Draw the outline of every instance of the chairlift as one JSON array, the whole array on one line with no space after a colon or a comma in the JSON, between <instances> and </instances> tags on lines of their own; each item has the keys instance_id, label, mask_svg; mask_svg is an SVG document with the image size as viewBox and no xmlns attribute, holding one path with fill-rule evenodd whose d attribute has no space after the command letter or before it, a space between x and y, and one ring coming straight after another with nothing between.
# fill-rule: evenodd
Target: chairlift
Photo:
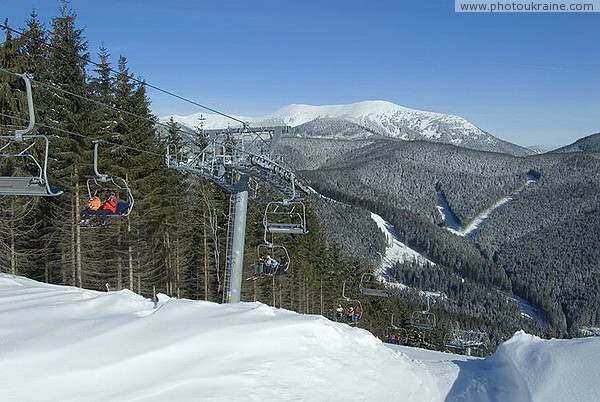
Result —
<instances>
[{"instance_id":1,"label":"chairlift","mask_svg":"<svg viewBox=\"0 0 600 402\"><path fill-rule=\"evenodd\" d=\"M257 246L257 261L253 267L254 273L254 278L261 277L273 277L278 274L287 271L290 266L290 257L287 249L283 246L267 242L265 238L265 243ZM274 259L275 264L271 263Z\"/></svg>"},{"instance_id":2,"label":"chairlift","mask_svg":"<svg viewBox=\"0 0 600 402\"><path fill-rule=\"evenodd\" d=\"M430 311L429 295L427 298L427 310L418 311L414 311L411 315L411 326L414 328L420 329L428 331L432 331L436 325L436 318L435 314Z\"/></svg>"},{"instance_id":3,"label":"chairlift","mask_svg":"<svg viewBox=\"0 0 600 402\"><path fill-rule=\"evenodd\" d=\"M308 232L306 228L306 222L305 207L303 203L299 201L272 201L267 204L264 215L263 223L267 232L274 234L305 234Z\"/></svg>"},{"instance_id":4,"label":"chairlift","mask_svg":"<svg viewBox=\"0 0 600 402\"><path fill-rule=\"evenodd\" d=\"M114 193L117 197L117 209L114 214L110 213L106 216L128 216L132 210L135 202L130 188L126 180L120 177L99 173L98 166L98 149L100 140L93 141L94 149L94 156L93 167L95 176L88 179L86 185L89 199L91 199L97 194L107 194Z\"/></svg>"},{"instance_id":5,"label":"chairlift","mask_svg":"<svg viewBox=\"0 0 600 402\"><path fill-rule=\"evenodd\" d=\"M368 296L385 297L390 297L390 290L386 289L385 284L377 280L376 276L372 273L365 272L361 276L361 280L359 285L359 289L361 293Z\"/></svg>"},{"instance_id":6,"label":"chairlift","mask_svg":"<svg viewBox=\"0 0 600 402\"><path fill-rule=\"evenodd\" d=\"M465 330L460 329L458 322L456 322L450 333L446 334L444 339L444 343L447 348L452 349L460 353L464 353L471 356L472 351L476 351L482 353L487 350L487 346L485 340L487 338L487 334L481 331Z\"/></svg>"},{"instance_id":7,"label":"chairlift","mask_svg":"<svg viewBox=\"0 0 600 402\"><path fill-rule=\"evenodd\" d=\"M363 306L359 300L350 298L345 295L345 282L343 282L342 297L337 300L335 312L335 320L338 322L343 322L348 324L352 326L356 326L364 313Z\"/></svg>"},{"instance_id":8,"label":"chairlift","mask_svg":"<svg viewBox=\"0 0 600 402\"><path fill-rule=\"evenodd\" d=\"M0 176L0 195L33 196L53 197L64 193L61 189L50 185L47 177L48 165L49 143L48 138L44 135L34 135L28 134L33 130L35 123L35 117L30 78L25 74L17 74L25 81L29 120L26 128L15 131L14 135L0 136L0 162L21 162L17 165L30 174L15 174L19 169L13 169L13 176L4 175ZM37 173L31 174L32 170Z\"/></svg>"},{"instance_id":9,"label":"chairlift","mask_svg":"<svg viewBox=\"0 0 600 402\"><path fill-rule=\"evenodd\" d=\"M391 324L388 328L386 332L386 338L385 342L394 344L403 345L407 345L409 337L407 330L405 328L394 326L394 316L392 313L391 320Z\"/></svg>"},{"instance_id":10,"label":"chairlift","mask_svg":"<svg viewBox=\"0 0 600 402\"><path fill-rule=\"evenodd\" d=\"M273 234L304 234L308 233L306 225L306 218L305 205L300 201L296 199L295 184L295 179L292 173L290 179L292 192L289 198L279 201L273 201L268 203L266 207L263 219L263 223L266 231Z\"/></svg>"}]
</instances>

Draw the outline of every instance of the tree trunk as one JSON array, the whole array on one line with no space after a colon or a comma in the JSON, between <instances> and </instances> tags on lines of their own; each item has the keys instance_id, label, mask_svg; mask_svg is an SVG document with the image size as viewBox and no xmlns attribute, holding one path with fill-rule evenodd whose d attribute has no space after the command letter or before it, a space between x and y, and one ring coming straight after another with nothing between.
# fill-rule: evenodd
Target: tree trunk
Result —
<instances>
[{"instance_id":1,"label":"tree trunk","mask_svg":"<svg viewBox=\"0 0 600 402\"><path fill-rule=\"evenodd\" d=\"M59 246L60 250L60 260L61 280L61 284L66 285L73 285L73 283L70 283L68 279L67 265L66 258L66 254L63 243Z\"/></svg>"},{"instance_id":2,"label":"tree trunk","mask_svg":"<svg viewBox=\"0 0 600 402\"><path fill-rule=\"evenodd\" d=\"M178 235L175 240L175 274L176 292L177 298L181 298L180 292L181 286L180 265L179 244L179 240Z\"/></svg>"},{"instance_id":3,"label":"tree trunk","mask_svg":"<svg viewBox=\"0 0 600 402\"><path fill-rule=\"evenodd\" d=\"M77 194L75 198L71 198L70 219L70 230L71 234L70 243L70 250L71 280L72 284L78 287L82 287L81 267L77 266L77 238L76 233L77 231L75 222L79 223L78 216L78 211L79 207L76 203L78 198ZM76 185L72 186L77 189L79 184L77 178L77 168L75 165L72 177L72 182Z\"/></svg>"},{"instance_id":4,"label":"tree trunk","mask_svg":"<svg viewBox=\"0 0 600 402\"><path fill-rule=\"evenodd\" d=\"M11 202L11 208L12 216L10 220L10 259L10 263L11 267L10 271L12 275L17 275L17 267L16 244L16 240L15 231L14 224L15 226L14 211L14 202Z\"/></svg>"},{"instance_id":5,"label":"tree trunk","mask_svg":"<svg viewBox=\"0 0 600 402\"><path fill-rule=\"evenodd\" d=\"M167 293L171 296L173 295L172 288L172 272L170 252L170 240L168 224L167 220L165 220L164 248L165 250L165 266L167 270Z\"/></svg>"},{"instance_id":6,"label":"tree trunk","mask_svg":"<svg viewBox=\"0 0 600 402\"><path fill-rule=\"evenodd\" d=\"M204 274L204 301L208 301L209 276L209 270L208 247L207 237L206 222L206 211L203 215L203 229L204 251L204 269L205 267Z\"/></svg>"},{"instance_id":7,"label":"tree trunk","mask_svg":"<svg viewBox=\"0 0 600 402\"><path fill-rule=\"evenodd\" d=\"M132 291L134 291L134 271L133 267L134 263L133 253L132 240L131 242L132 237L132 233L131 220L129 216L127 216L127 221L128 255L128 266L129 288ZM139 285L138 287L138 295L140 292ZM138 277L138 283L139 281L139 275Z\"/></svg>"},{"instance_id":8,"label":"tree trunk","mask_svg":"<svg viewBox=\"0 0 600 402\"><path fill-rule=\"evenodd\" d=\"M80 186L78 180L75 185L75 239L75 254L76 274L78 286L82 288L82 264L81 227L79 223L81 219L80 206L81 205L80 198Z\"/></svg>"},{"instance_id":9,"label":"tree trunk","mask_svg":"<svg viewBox=\"0 0 600 402\"><path fill-rule=\"evenodd\" d=\"M123 259L121 254L122 246L122 238L120 225L116 221L115 224L117 227L117 251L118 255L117 260L117 289L120 290L123 288Z\"/></svg>"},{"instance_id":10,"label":"tree trunk","mask_svg":"<svg viewBox=\"0 0 600 402\"><path fill-rule=\"evenodd\" d=\"M320 280L320 314L323 315L324 313L324 305L323 286L323 279L321 275Z\"/></svg>"}]
</instances>

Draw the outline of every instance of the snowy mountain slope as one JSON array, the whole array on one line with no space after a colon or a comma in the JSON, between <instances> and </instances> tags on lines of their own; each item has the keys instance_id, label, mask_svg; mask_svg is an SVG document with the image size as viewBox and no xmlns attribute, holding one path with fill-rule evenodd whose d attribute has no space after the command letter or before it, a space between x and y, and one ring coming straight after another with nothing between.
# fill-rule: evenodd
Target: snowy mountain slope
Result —
<instances>
[{"instance_id":1,"label":"snowy mountain slope","mask_svg":"<svg viewBox=\"0 0 600 402\"><path fill-rule=\"evenodd\" d=\"M375 274L385 277L394 264L401 262L415 262L420 265L426 265L435 266L436 264L401 242L396 235L394 227L380 216L374 213L371 213L371 217L377 224L380 230L384 233L386 240L386 244L385 255L382 256L383 261L379 269L382 271Z\"/></svg>"},{"instance_id":2,"label":"snowy mountain slope","mask_svg":"<svg viewBox=\"0 0 600 402\"><path fill-rule=\"evenodd\" d=\"M600 338L545 341L520 331L488 358L478 359L427 350L384 344L366 331L330 321L319 315L302 315L256 303L218 304L159 296L158 304L126 290L104 293L71 287L48 285L12 275L0 274L0 360L2 401L202 400L207 401L354 401L379 400L440 401L600 401L599 377Z\"/></svg>"},{"instance_id":3,"label":"snowy mountain slope","mask_svg":"<svg viewBox=\"0 0 600 402\"><path fill-rule=\"evenodd\" d=\"M519 197L523 191L533 185L537 184L539 178L529 173L526 182L521 186L509 194L497 200L491 205L484 210L480 212L469 222L464 227L460 227L457 220L454 216L442 191L440 190L437 191L438 201L438 210L444 222L445 228L456 235L472 238L477 230L483 226L489 217L495 210Z\"/></svg>"},{"instance_id":4,"label":"snowy mountain slope","mask_svg":"<svg viewBox=\"0 0 600 402\"><path fill-rule=\"evenodd\" d=\"M377 135L404 140L422 140L446 143L474 149L506 153L522 156L533 154L533 151L501 140L480 129L463 118L457 116L411 109L385 101L365 101L347 105L330 105L320 106L293 104L262 117L252 118L234 116L253 125L271 126L284 125L295 127L311 122L323 120L339 120L353 123ZM218 128L239 126L239 122L217 115L203 114L205 128ZM196 114L189 116L173 116L174 120L189 127L197 126L201 114ZM170 116L160 119L164 122L169 120Z\"/></svg>"}]
</instances>

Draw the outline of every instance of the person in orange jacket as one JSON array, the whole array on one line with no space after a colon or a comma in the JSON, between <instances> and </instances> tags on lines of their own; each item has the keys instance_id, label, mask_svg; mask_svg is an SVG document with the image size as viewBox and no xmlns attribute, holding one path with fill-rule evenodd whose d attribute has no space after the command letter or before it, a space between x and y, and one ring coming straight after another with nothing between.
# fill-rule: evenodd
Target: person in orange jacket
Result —
<instances>
[{"instance_id":1,"label":"person in orange jacket","mask_svg":"<svg viewBox=\"0 0 600 402\"><path fill-rule=\"evenodd\" d=\"M85 225L89 224L89 218L97 213L100 208L102 203L100 198L97 192L95 192L92 198L88 201L86 209L83 210L81 216L81 223Z\"/></svg>"},{"instance_id":2,"label":"person in orange jacket","mask_svg":"<svg viewBox=\"0 0 600 402\"><path fill-rule=\"evenodd\" d=\"M115 214L117 206L116 197L114 193L111 193L108 199L104 202L100 208L97 213L97 219L100 226L106 226L106 221L108 213Z\"/></svg>"}]
</instances>

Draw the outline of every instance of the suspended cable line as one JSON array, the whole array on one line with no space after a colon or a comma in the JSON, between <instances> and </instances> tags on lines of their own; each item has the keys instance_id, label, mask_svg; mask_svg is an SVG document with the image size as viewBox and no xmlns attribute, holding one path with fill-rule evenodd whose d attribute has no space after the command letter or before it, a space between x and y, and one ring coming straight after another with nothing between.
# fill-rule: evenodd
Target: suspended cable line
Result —
<instances>
[{"instance_id":1,"label":"suspended cable line","mask_svg":"<svg viewBox=\"0 0 600 402\"><path fill-rule=\"evenodd\" d=\"M138 119L147 121L151 123L162 127L166 129L172 129L169 125L153 119L130 112L109 104L81 95L63 89L50 84L46 83L30 78L30 81L39 85L49 91L55 90L64 94L70 95L82 100L88 101L97 105L106 107L120 113L123 113ZM18 73L0 67L0 71L7 73L16 77L21 77ZM177 131L190 137L189 131L178 129Z\"/></svg>"},{"instance_id":2,"label":"suspended cable line","mask_svg":"<svg viewBox=\"0 0 600 402\"><path fill-rule=\"evenodd\" d=\"M125 145L105 140L99 139L94 138L89 135L82 134L41 123L36 122L35 125L40 127L45 128L65 134L71 135L82 138L100 142L105 143L109 145L121 147L125 149L133 150L138 152L152 155L157 156L164 157L164 154L146 150L139 148ZM14 119L20 121L26 122L28 120L23 118L16 116L0 112L0 116Z\"/></svg>"},{"instance_id":3,"label":"suspended cable line","mask_svg":"<svg viewBox=\"0 0 600 402\"><path fill-rule=\"evenodd\" d=\"M155 90L206 110L238 122L245 126L246 122L221 111L199 103L195 101L159 87L151 84L143 80L138 79L131 75L126 75L127 78L141 85L144 85ZM0 24L0 28L4 29L33 40L37 39L18 30L11 28L5 24ZM97 67L106 67L99 63L95 62L77 54L76 57L89 63ZM44 40L42 44L50 48L57 49L55 46ZM109 67L108 70L116 74L122 74L122 73ZM51 35L51 32L44 31L45 34ZM60 47L58 50L61 51Z\"/></svg>"}]
</instances>

